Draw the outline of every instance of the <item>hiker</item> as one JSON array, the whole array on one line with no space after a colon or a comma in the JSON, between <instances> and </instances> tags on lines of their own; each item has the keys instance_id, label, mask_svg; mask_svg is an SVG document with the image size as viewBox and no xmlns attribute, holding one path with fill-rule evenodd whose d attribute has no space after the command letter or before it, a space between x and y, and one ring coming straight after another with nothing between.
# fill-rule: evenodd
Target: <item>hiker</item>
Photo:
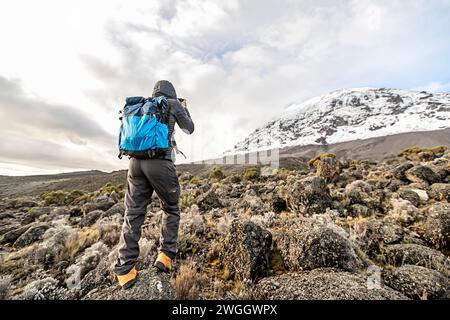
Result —
<instances>
[{"instance_id":1,"label":"hiker","mask_svg":"<svg viewBox=\"0 0 450 320\"><path fill-rule=\"evenodd\" d=\"M158 255L154 266L163 272L169 272L172 267L172 261L175 257L177 252L176 245L178 234L180 215L179 205L180 187L174 162L175 152L179 152L173 137L175 122L186 134L191 134L194 130L194 125L187 108L186 100L178 98L174 87L170 81L162 80L155 84L151 100L140 97L127 98L127 105L131 104L128 111L145 109L145 102L150 100L153 104L149 108L162 106L161 110L166 109L166 117L160 121L166 124L154 123L161 126L156 135L162 132L169 135L163 139L154 139L154 141L166 140L161 143L168 148L163 148L156 152L125 152L130 158L127 179L127 188L125 198L125 214L118 249L118 259L115 266L115 271L120 285L126 289L132 286L136 282L137 272L135 265L140 252L138 242L141 235L141 227L145 218L147 207L150 203L153 191L155 191L160 200L163 211L163 215ZM140 121L145 114L140 110L141 114L131 114L128 121ZM128 143L119 141L119 145L122 146ZM142 117L132 117L138 115ZM122 134L126 136L127 132Z\"/></svg>"}]
</instances>

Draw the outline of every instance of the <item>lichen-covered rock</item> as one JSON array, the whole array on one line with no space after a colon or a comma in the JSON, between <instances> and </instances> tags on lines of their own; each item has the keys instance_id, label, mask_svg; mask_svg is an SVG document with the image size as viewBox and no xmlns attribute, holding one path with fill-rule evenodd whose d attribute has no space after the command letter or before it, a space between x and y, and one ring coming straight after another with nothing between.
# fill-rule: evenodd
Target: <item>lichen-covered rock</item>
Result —
<instances>
[{"instance_id":1,"label":"lichen-covered rock","mask_svg":"<svg viewBox=\"0 0 450 320\"><path fill-rule=\"evenodd\" d=\"M4 235L9 232L17 229L21 227L19 223L14 222L11 224L6 224L8 223L2 224L0 224L0 235ZM2 241L3 236L0 236L0 244L5 243L7 243L7 240L3 239Z\"/></svg>"},{"instance_id":2,"label":"lichen-covered rock","mask_svg":"<svg viewBox=\"0 0 450 320\"><path fill-rule=\"evenodd\" d=\"M108 254L102 256L102 258L94 269L88 272L85 276L81 278L81 282L78 288L76 288L75 295L77 298L92 299L105 299L116 290L117 282L116 276L114 272L114 266L117 261L117 246L105 252ZM140 253L136 265L137 270L144 270L153 268L153 264L156 257L157 247L154 241L142 237L139 242ZM66 281L70 281L69 277ZM101 293L105 291L105 295Z\"/></svg>"},{"instance_id":3,"label":"lichen-covered rock","mask_svg":"<svg viewBox=\"0 0 450 320\"><path fill-rule=\"evenodd\" d=\"M155 268L149 268L147 269L138 271L138 275L136 283L130 288L126 290L121 289L117 283L107 288L100 290L95 290L87 295L82 299L127 300L171 300L175 299L175 293L170 281L170 274L157 271Z\"/></svg>"},{"instance_id":4,"label":"lichen-covered rock","mask_svg":"<svg viewBox=\"0 0 450 320\"><path fill-rule=\"evenodd\" d=\"M259 225L264 228L268 228L272 227L273 224L275 219L275 213L273 212L267 212L263 214L265 215L255 215L250 218L251 221Z\"/></svg>"},{"instance_id":5,"label":"lichen-covered rock","mask_svg":"<svg viewBox=\"0 0 450 320\"><path fill-rule=\"evenodd\" d=\"M88 213L95 210L99 210L106 211L113 206L116 202L111 198L106 195L102 195L91 202L87 203L82 206L82 209L84 213Z\"/></svg>"},{"instance_id":6,"label":"lichen-covered rock","mask_svg":"<svg viewBox=\"0 0 450 320\"><path fill-rule=\"evenodd\" d=\"M118 214L123 215L125 211L125 207L123 203L124 202L119 202L115 204L101 215L101 218L112 216Z\"/></svg>"},{"instance_id":7,"label":"lichen-covered rock","mask_svg":"<svg viewBox=\"0 0 450 320\"><path fill-rule=\"evenodd\" d=\"M19 237L31 227L31 223L30 225L21 226L13 229L6 232L0 240L0 243L5 244L11 244L15 242Z\"/></svg>"},{"instance_id":8,"label":"lichen-covered rock","mask_svg":"<svg viewBox=\"0 0 450 320\"><path fill-rule=\"evenodd\" d=\"M8 277L0 277L0 300L6 300L10 298L10 289L11 277L7 276Z\"/></svg>"},{"instance_id":9,"label":"lichen-covered rock","mask_svg":"<svg viewBox=\"0 0 450 320\"><path fill-rule=\"evenodd\" d=\"M45 270L46 270L57 264L60 253L63 249L66 241L69 237L75 233L75 230L69 226L65 226L60 228L51 228L46 231L43 236L42 242L40 242L38 247L34 249L32 253L28 256L28 260L30 263L42 265Z\"/></svg>"},{"instance_id":10,"label":"lichen-covered rock","mask_svg":"<svg viewBox=\"0 0 450 320\"><path fill-rule=\"evenodd\" d=\"M72 218L80 217L83 216L83 212L80 207L73 207L69 209L69 216Z\"/></svg>"},{"instance_id":11,"label":"lichen-covered rock","mask_svg":"<svg viewBox=\"0 0 450 320\"><path fill-rule=\"evenodd\" d=\"M288 208L285 200L278 195L279 194L274 193L270 198L270 207L272 211L276 213L280 213Z\"/></svg>"},{"instance_id":12,"label":"lichen-covered rock","mask_svg":"<svg viewBox=\"0 0 450 320\"><path fill-rule=\"evenodd\" d=\"M431 167L420 165L416 165L410 169L405 172L405 175L407 179L411 182L421 183L422 182L426 182L430 184L434 183L439 182L440 178L441 177L430 168Z\"/></svg>"},{"instance_id":13,"label":"lichen-covered rock","mask_svg":"<svg viewBox=\"0 0 450 320\"><path fill-rule=\"evenodd\" d=\"M362 267L362 263L356 254L349 239L340 233L334 228L330 227L311 219L299 219L295 221L289 221L287 226L280 228L275 235L277 246L281 253L285 264L288 268L295 271L300 270L306 270L326 267L335 268L351 271L355 271Z\"/></svg>"},{"instance_id":14,"label":"lichen-covered rock","mask_svg":"<svg viewBox=\"0 0 450 320\"><path fill-rule=\"evenodd\" d=\"M193 210L188 213L182 213L181 216L180 225L180 229L182 229L182 232L185 233L192 235L198 235L203 234L206 230L205 217L196 210Z\"/></svg>"},{"instance_id":15,"label":"lichen-covered rock","mask_svg":"<svg viewBox=\"0 0 450 320\"><path fill-rule=\"evenodd\" d=\"M346 212L346 216L357 217L367 217L372 215L372 211L366 206L362 204L356 203L348 206Z\"/></svg>"},{"instance_id":16,"label":"lichen-covered rock","mask_svg":"<svg viewBox=\"0 0 450 320\"><path fill-rule=\"evenodd\" d=\"M395 167L392 171L393 176L398 179L404 181L408 180L407 179L405 172L410 169L414 166L411 162L405 162L407 163L403 163Z\"/></svg>"},{"instance_id":17,"label":"lichen-covered rock","mask_svg":"<svg viewBox=\"0 0 450 320\"><path fill-rule=\"evenodd\" d=\"M87 227L92 225L101 217L104 212L105 211L99 210L95 210L87 213L83 216L79 224L83 227Z\"/></svg>"},{"instance_id":18,"label":"lichen-covered rock","mask_svg":"<svg viewBox=\"0 0 450 320\"><path fill-rule=\"evenodd\" d=\"M63 299L66 289L58 286L58 282L55 278L48 277L47 278L36 280L26 285L23 291L22 295L22 299L27 300L58 300Z\"/></svg>"},{"instance_id":19,"label":"lichen-covered rock","mask_svg":"<svg viewBox=\"0 0 450 320\"><path fill-rule=\"evenodd\" d=\"M356 180L346 186L345 191L348 198L354 203L366 203L367 194L371 192L372 192L373 188L370 184L362 180Z\"/></svg>"},{"instance_id":20,"label":"lichen-covered rock","mask_svg":"<svg viewBox=\"0 0 450 320\"><path fill-rule=\"evenodd\" d=\"M50 214L52 217L65 216L67 215L68 217L70 214L70 210L68 208L62 207L56 207L51 210Z\"/></svg>"},{"instance_id":21,"label":"lichen-covered rock","mask_svg":"<svg viewBox=\"0 0 450 320\"><path fill-rule=\"evenodd\" d=\"M36 241L40 240L45 232L50 227L49 225L44 223L40 223L32 226L26 231L14 242L13 246L19 248L29 245Z\"/></svg>"},{"instance_id":22,"label":"lichen-covered rock","mask_svg":"<svg viewBox=\"0 0 450 320\"><path fill-rule=\"evenodd\" d=\"M338 187L341 188L345 188L345 186L354 181L363 179L362 173L358 170L354 170L350 171L343 171L340 175L335 177L333 180L333 184Z\"/></svg>"},{"instance_id":23,"label":"lichen-covered rock","mask_svg":"<svg viewBox=\"0 0 450 320\"><path fill-rule=\"evenodd\" d=\"M115 202L115 203L119 202L120 198L119 194L114 190L109 194L109 198Z\"/></svg>"},{"instance_id":24,"label":"lichen-covered rock","mask_svg":"<svg viewBox=\"0 0 450 320\"><path fill-rule=\"evenodd\" d=\"M316 175L323 178L327 181L330 181L334 178L338 176L342 171L342 165L336 158L330 157L326 157L326 158L319 160L316 170Z\"/></svg>"},{"instance_id":25,"label":"lichen-covered rock","mask_svg":"<svg viewBox=\"0 0 450 320\"><path fill-rule=\"evenodd\" d=\"M272 241L272 237L271 233L251 221L236 219L232 221L231 226L223 244L223 251L220 255L220 259L223 264L230 272L233 277L240 280L252 280L265 275L268 264L268 259Z\"/></svg>"},{"instance_id":26,"label":"lichen-covered rock","mask_svg":"<svg viewBox=\"0 0 450 320\"><path fill-rule=\"evenodd\" d=\"M279 276L265 278L258 282L253 291L253 296L255 299L268 300L407 300L405 296L388 287L373 288L369 288L367 276L331 269L315 269L315 270L296 273L290 273Z\"/></svg>"},{"instance_id":27,"label":"lichen-covered rock","mask_svg":"<svg viewBox=\"0 0 450 320\"><path fill-rule=\"evenodd\" d=\"M386 262L395 266L401 266L406 264L422 266L427 268L436 270L446 275L450 275L450 265L448 257L436 250L425 246L414 244L394 244L386 246L384 254L386 258Z\"/></svg>"},{"instance_id":28,"label":"lichen-covered rock","mask_svg":"<svg viewBox=\"0 0 450 320\"><path fill-rule=\"evenodd\" d=\"M0 220L12 218L14 218L14 213L11 211L0 211Z\"/></svg>"},{"instance_id":29,"label":"lichen-covered rock","mask_svg":"<svg viewBox=\"0 0 450 320\"><path fill-rule=\"evenodd\" d=\"M413 299L442 299L446 297L450 288L450 283L447 277L446 277L437 271L420 266L412 265L405 265L390 271L385 271L383 274L383 279L385 284Z\"/></svg>"},{"instance_id":30,"label":"lichen-covered rock","mask_svg":"<svg viewBox=\"0 0 450 320\"><path fill-rule=\"evenodd\" d=\"M288 206L294 211L306 215L322 213L332 206L332 199L327 185L324 179L320 177L310 177L297 181L296 181L290 190L287 196L287 200Z\"/></svg>"},{"instance_id":31,"label":"lichen-covered rock","mask_svg":"<svg viewBox=\"0 0 450 320\"><path fill-rule=\"evenodd\" d=\"M433 198L439 201L445 201L450 202L450 184L448 183L436 183L431 186L431 193Z\"/></svg>"},{"instance_id":32,"label":"lichen-covered rock","mask_svg":"<svg viewBox=\"0 0 450 320\"><path fill-rule=\"evenodd\" d=\"M408 200L398 199L391 199L391 203L392 209L389 213L390 217L397 221L399 223L406 226L411 224L415 222L422 217L421 212L413 205Z\"/></svg>"},{"instance_id":33,"label":"lichen-covered rock","mask_svg":"<svg viewBox=\"0 0 450 320\"><path fill-rule=\"evenodd\" d=\"M240 207L246 210L248 210L254 214L261 213L267 211L268 211L268 209L259 196L245 195L239 202Z\"/></svg>"},{"instance_id":34,"label":"lichen-covered rock","mask_svg":"<svg viewBox=\"0 0 450 320\"><path fill-rule=\"evenodd\" d=\"M106 290L117 284L117 280L114 273L114 266L117 260L117 248L114 248L109 254L100 261L96 268L86 274L81 280L79 287L74 290L75 296L78 298L84 297L87 299L94 299L96 293L97 295ZM95 295L90 297L88 295L91 291ZM70 281L69 277L66 281Z\"/></svg>"},{"instance_id":35,"label":"lichen-covered rock","mask_svg":"<svg viewBox=\"0 0 450 320\"><path fill-rule=\"evenodd\" d=\"M81 277L83 277L90 271L96 268L100 261L102 257L106 255L109 251L108 247L102 242L97 242L91 246L86 249L82 255L78 257L76 261L76 265L79 269Z\"/></svg>"},{"instance_id":36,"label":"lichen-covered rock","mask_svg":"<svg viewBox=\"0 0 450 320\"><path fill-rule=\"evenodd\" d=\"M450 203L435 203L428 209L428 213L425 225L425 230L424 237L438 249L446 249L450 248Z\"/></svg>"},{"instance_id":37,"label":"lichen-covered rock","mask_svg":"<svg viewBox=\"0 0 450 320\"><path fill-rule=\"evenodd\" d=\"M356 180L349 184L345 188L345 195L344 204L348 207L347 211L348 215L355 216L360 215L367 216L379 213L382 213L381 204L381 198L384 197L382 190L374 190L374 186L362 180ZM353 205L358 204L368 208L368 211L364 210L357 210L361 207Z\"/></svg>"},{"instance_id":38,"label":"lichen-covered rock","mask_svg":"<svg viewBox=\"0 0 450 320\"><path fill-rule=\"evenodd\" d=\"M201 211L204 212L214 208L218 208L222 207L222 205L217 195L213 190L210 190L202 194L196 199L196 203Z\"/></svg>"},{"instance_id":39,"label":"lichen-covered rock","mask_svg":"<svg viewBox=\"0 0 450 320\"><path fill-rule=\"evenodd\" d=\"M29 224L33 222L40 217L44 215L47 215L55 208L51 207L33 207L26 213L22 220L22 224Z\"/></svg>"},{"instance_id":40,"label":"lichen-covered rock","mask_svg":"<svg viewBox=\"0 0 450 320\"><path fill-rule=\"evenodd\" d=\"M352 226L350 239L356 243L365 253L372 257L373 257L380 253L381 249L386 245L398 243L402 240L404 235L403 228L391 222L375 219L367 219L360 222L355 222Z\"/></svg>"},{"instance_id":41,"label":"lichen-covered rock","mask_svg":"<svg viewBox=\"0 0 450 320\"><path fill-rule=\"evenodd\" d=\"M411 190L407 189L402 189L404 190L399 190L398 193L401 199L409 201L413 206L418 207L420 204L421 199L417 193Z\"/></svg>"}]
</instances>

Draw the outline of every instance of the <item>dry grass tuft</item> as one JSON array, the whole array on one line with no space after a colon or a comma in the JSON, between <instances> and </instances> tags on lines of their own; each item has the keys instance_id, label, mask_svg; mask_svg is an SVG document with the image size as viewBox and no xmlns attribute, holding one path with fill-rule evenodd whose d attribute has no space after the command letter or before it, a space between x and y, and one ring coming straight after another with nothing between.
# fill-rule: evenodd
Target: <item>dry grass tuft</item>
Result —
<instances>
[{"instance_id":1,"label":"dry grass tuft","mask_svg":"<svg viewBox=\"0 0 450 320\"><path fill-rule=\"evenodd\" d=\"M64 248L61 250L59 260L74 261L77 255L83 251L88 247L92 245L100 240L101 235L99 230L95 228L89 228L87 229L83 229L72 235L66 240L64 244Z\"/></svg>"},{"instance_id":2,"label":"dry grass tuft","mask_svg":"<svg viewBox=\"0 0 450 320\"><path fill-rule=\"evenodd\" d=\"M202 282L202 278L197 271L196 262L190 261L181 265L179 269L174 278L170 279L175 290L177 298L181 300L194 300L199 298L200 288Z\"/></svg>"}]
</instances>

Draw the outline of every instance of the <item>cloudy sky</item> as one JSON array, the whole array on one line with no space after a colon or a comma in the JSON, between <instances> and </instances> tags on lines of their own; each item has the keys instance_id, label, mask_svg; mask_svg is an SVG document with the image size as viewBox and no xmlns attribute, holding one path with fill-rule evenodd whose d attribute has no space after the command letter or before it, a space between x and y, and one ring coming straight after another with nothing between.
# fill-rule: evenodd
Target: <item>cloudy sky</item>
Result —
<instances>
[{"instance_id":1,"label":"cloudy sky","mask_svg":"<svg viewBox=\"0 0 450 320\"><path fill-rule=\"evenodd\" d=\"M352 87L389 87L450 92L450 0L307 0L201 1L191 0L99 1L1 0L0 5L0 114L1 118L0 173L17 175L95 169L108 171L126 168L127 160L118 160L116 146L119 123L117 114L126 96L139 95L150 96L155 80L166 79L174 83L180 96L187 99L197 129L192 136L186 136L179 130L176 135L180 149L186 153L189 161L212 157L230 148L256 128L277 115L290 105L336 89Z\"/></svg>"}]
</instances>

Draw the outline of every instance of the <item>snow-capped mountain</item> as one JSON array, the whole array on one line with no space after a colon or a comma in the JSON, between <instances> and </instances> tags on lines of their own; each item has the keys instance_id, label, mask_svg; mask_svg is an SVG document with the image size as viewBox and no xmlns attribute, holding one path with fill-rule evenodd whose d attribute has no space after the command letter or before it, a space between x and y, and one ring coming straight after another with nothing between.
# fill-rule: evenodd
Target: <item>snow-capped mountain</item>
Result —
<instances>
[{"instance_id":1,"label":"snow-capped mountain","mask_svg":"<svg viewBox=\"0 0 450 320\"><path fill-rule=\"evenodd\" d=\"M271 148L280 148L292 146L321 145L392 135L402 133L422 131L430 131L450 128L450 93L431 94L424 91L420 92L380 88L361 88L335 91L330 93L290 107L278 118L257 129L244 140L238 143L230 153L236 153L263 150Z\"/></svg>"}]
</instances>

